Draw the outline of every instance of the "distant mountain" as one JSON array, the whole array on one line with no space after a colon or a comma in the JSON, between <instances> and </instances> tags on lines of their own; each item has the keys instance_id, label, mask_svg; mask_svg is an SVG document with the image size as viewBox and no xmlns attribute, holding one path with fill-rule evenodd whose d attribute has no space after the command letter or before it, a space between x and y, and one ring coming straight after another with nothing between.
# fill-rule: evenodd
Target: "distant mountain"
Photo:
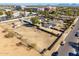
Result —
<instances>
[{"instance_id":1,"label":"distant mountain","mask_svg":"<svg viewBox=\"0 0 79 59\"><path fill-rule=\"evenodd\" d=\"M20 5L33 6L67 6L78 7L79 5L78 3L0 3L0 5Z\"/></svg>"}]
</instances>

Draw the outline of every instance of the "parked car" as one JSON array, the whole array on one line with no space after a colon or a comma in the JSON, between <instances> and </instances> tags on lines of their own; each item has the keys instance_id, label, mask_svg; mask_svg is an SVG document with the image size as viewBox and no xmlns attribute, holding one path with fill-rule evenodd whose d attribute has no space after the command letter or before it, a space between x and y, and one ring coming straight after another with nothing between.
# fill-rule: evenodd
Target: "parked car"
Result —
<instances>
[{"instance_id":1,"label":"parked car","mask_svg":"<svg viewBox=\"0 0 79 59\"><path fill-rule=\"evenodd\" d=\"M74 52L69 52L68 55L71 56L78 56L77 52L74 50L72 51Z\"/></svg>"},{"instance_id":2,"label":"parked car","mask_svg":"<svg viewBox=\"0 0 79 59\"><path fill-rule=\"evenodd\" d=\"M56 52L58 51L54 52L50 55L53 56L58 56L58 52Z\"/></svg>"},{"instance_id":3,"label":"parked car","mask_svg":"<svg viewBox=\"0 0 79 59\"><path fill-rule=\"evenodd\" d=\"M75 34L76 37L79 37L79 29Z\"/></svg>"}]
</instances>

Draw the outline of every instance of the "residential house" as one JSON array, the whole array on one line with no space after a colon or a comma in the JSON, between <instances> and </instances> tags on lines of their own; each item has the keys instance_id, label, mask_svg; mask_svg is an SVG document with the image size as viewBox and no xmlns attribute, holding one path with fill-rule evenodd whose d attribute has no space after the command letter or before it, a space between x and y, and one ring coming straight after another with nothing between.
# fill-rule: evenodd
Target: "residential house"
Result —
<instances>
[{"instance_id":1,"label":"residential house","mask_svg":"<svg viewBox=\"0 0 79 59\"><path fill-rule=\"evenodd\" d=\"M44 8L37 8L37 11L44 11L46 9Z\"/></svg>"},{"instance_id":2,"label":"residential house","mask_svg":"<svg viewBox=\"0 0 79 59\"><path fill-rule=\"evenodd\" d=\"M8 19L6 18L7 16L8 15L3 14L5 15L0 15L0 21L4 21Z\"/></svg>"},{"instance_id":3,"label":"residential house","mask_svg":"<svg viewBox=\"0 0 79 59\"><path fill-rule=\"evenodd\" d=\"M13 18L17 18L20 17L20 12L18 11L14 11L13 16Z\"/></svg>"}]
</instances>

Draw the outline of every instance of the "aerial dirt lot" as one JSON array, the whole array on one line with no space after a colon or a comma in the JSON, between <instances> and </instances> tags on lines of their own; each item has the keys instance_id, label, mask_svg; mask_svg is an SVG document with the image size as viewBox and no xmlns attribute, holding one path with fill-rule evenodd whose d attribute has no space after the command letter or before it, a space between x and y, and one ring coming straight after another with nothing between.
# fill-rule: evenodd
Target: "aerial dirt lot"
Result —
<instances>
[{"instance_id":1,"label":"aerial dirt lot","mask_svg":"<svg viewBox=\"0 0 79 59\"><path fill-rule=\"evenodd\" d=\"M58 38L54 36L44 32L31 27L26 27L22 26L14 30L17 32L23 36L25 36L23 38L25 39L23 40L29 44L31 44L31 43L36 45L36 47L35 47L39 52L43 50L45 48L49 47L50 44L54 41L56 40L54 39Z\"/></svg>"},{"instance_id":2,"label":"aerial dirt lot","mask_svg":"<svg viewBox=\"0 0 79 59\"><path fill-rule=\"evenodd\" d=\"M2 33L3 30L0 26L0 55L8 56L12 56L10 55L15 56L25 56L25 55L29 56L33 56L36 55L34 56L40 55L37 51L33 49L29 50L28 49L27 47L23 46L18 46L15 44L21 41L19 40L15 37L11 38L6 38L4 37L5 33Z\"/></svg>"},{"instance_id":3,"label":"aerial dirt lot","mask_svg":"<svg viewBox=\"0 0 79 59\"><path fill-rule=\"evenodd\" d=\"M33 27L19 26L17 26L22 24L19 22L15 22L17 21L13 22L13 23L17 24L16 28L12 28L12 22L6 22L8 23L3 22L5 23L0 23L0 55L31 55L29 56L34 55L40 55L39 52L43 50L43 49L48 47L52 42L54 42L57 37L44 32L40 30L37 30L37 29ZM17 37L9 38L5 38L4 36L6 33L1 32L5 29L7 29L5 28L10 29L13 31L19 33L22 37L23 35L22 40L23 41L27 44L34 44L35 46L33 49L29 50L28 51L28 47L22 46L24 45L18 46L15 44L19 42L22 41L16 38Z\"/></svg>"}]
</instances>

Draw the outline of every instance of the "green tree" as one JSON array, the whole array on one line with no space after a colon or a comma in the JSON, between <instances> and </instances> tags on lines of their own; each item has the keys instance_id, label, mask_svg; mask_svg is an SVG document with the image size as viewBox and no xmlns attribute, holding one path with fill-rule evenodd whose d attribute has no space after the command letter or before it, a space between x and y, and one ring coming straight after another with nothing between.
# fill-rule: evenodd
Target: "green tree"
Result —
<instances>
[{"instance_id":1,"label":"green tree","mask_svg":"<svg viewBox=\"0 0 79 59\"><path fill-rule=\"evenodd\" d=\"M8 11L4 13L6 14L8 18L11 18L13 13L12 11Z\"/></svg>"},{"instance_id":2,"label":"green tree","mask_svg":"<svg viewBox=\"0 0 79 59\"><path fill-rule=\"evenodd\" d=\"M31 18L31 20L34 25L39 24L40 24L40 22L39 17L35 17Z\"/></svg>"},{"instance_id":3,"label":"green tree","mask_svg":"<svg viewBox=\"0 0 79 59\"><path fill-rule=\"evenodd\" d=\"M47 11L38 11L38 13L43 15L48 18L49 16L49 12Z\"/></svg>"},{"instance_id":4,"label":"green tree","mask_svg":"<svg viewBox=\"0 0 79 59\"><path fill-rule=\"evenodd\" d=\"M49 12L47 11L43 11L43 16L44 14L46 18L47 17L48 19L49 15Z\"/></svg>"},{"instance_id":5,"label":"green tree","mask_svg":"<svg viewBox=\"0 0 79 59\"><path fill-rule=\"evenodd\" d=\"M4 12L0 11L0 15L3 15L3 13Z\"/></svg>"}]
</instances>

